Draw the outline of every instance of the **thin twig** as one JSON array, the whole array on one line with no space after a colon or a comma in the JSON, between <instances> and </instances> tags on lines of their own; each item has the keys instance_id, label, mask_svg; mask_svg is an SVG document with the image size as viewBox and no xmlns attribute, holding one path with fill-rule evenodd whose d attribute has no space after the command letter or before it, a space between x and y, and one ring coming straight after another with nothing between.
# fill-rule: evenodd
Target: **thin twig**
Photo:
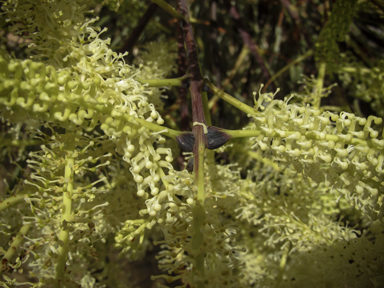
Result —
<instances>
[{"instance_id":1,"label":"thin twig","mask_svg":"<svg viewBox=\"0 0 384 288\"><path fill-rule=\"evenodd\" d=\"M185 20L184 16L178 12L171 6L163 0L150 0L154 3L155 3L168 13L180 21Z\"/></svg>"},{"instance_id":2,"label":"thin twig","mask_svg":"<svg viewBox=\"0 0 384 288\"><path fill-rule=\"evenodd\" d=\"M252 53L260 67L261 68L264 79L268 79L270 78L270 74L262 58L258 52L259 48L256 43L252 40L250 33L246 30L245 26L242 22L240 18L240 16L237 10L232 4L229 8L230 15L235 21L237 25L236 25L244 43L247 45L251 53Z\"/></svg>"},{"instance_id":3,"label":"thin twig","mask_svg":"<svg viewBox=\"0 0 384 288\"><path fill-rule=\"evenodd\" d=\"M305 54L300 56L296 59L290 63L285 66L276 73L269 79L265 85L262 90L262 93L264 93L269 85L278 77L287 70L294 65L301 62L302 61L313 54L313 50L310 50L305 53Z\"/></svg>"},{"instance_id":4,"label":"thin twig","mask_svg":"<svg viewBox=\"0 0 384 288\"><path fill-rule=\"evenodd\" d=\"M120 50L120 52L124 53L125 52L131 52L134 46L140 37L146 26L151 18L155 12L157 8L157 5L152 3L152 5L151 3L142 17L139 21L137 25L132 32L130 36Z\"/></svg>"}]
</instances>

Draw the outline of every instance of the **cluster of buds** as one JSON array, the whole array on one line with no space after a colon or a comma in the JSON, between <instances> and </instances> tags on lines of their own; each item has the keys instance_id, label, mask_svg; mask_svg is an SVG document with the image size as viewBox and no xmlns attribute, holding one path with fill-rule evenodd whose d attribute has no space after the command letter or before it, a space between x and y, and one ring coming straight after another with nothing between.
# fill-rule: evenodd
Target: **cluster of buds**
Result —
<instances>
[{"instance_id":1,"label":"cluster of buds","mask_svg":"<svg viewBox=\"0 0 384 288\"><path fill-rule=\"evenodd\" d=\"M80 127L90 132L98 125L114 141L118 144L117 149L132 166L132 172L139 185L144 179L139 174L143 167L149 170L152 178L151 187L160 180L157 167L165 167L171 170L172 155L169 149L159 147L155 150L153 146L154 142L161 144L166 141L160 134L152 133L139 122L134 119L145 118L146 122L155 122L162 125L164 121L153 105L148 103L144 92L145 88L133 79L120 80L121 84L115 91L109 89L111 79L104 81L97 77L86 79L82 81L73 78L73 74L67 69L57 72L53 66L46 66L42 63L34 62L30 60L21 61L8 59L1 54L0 59L2 66L1 77L3 81L0 90L0 105L6 108L2 114L12 122L21 122L31 118L40 119L46 122L59 125L73 131ZM161 155L165 155L165 161L163 160Z\"/></svg>"},{"instance_id":2,"label":"cluster of buds","mask_svg":"<svg viewBox=\"0 0 384 288\"><path fill-rule=\"evenodd\" d=\"M106 178L102 172L103 167L110 165L110 160L111 154L100 155L94 149L102 139L92 138L92 140L82 135L80 130L75 135L54 133L53 136L42 135L51 141L41 146L41 150L29 153L28 165L34 172L25 181L27 193L25 199L30 208L30 212L23 215L23 224L33 226L28 236L25 245L35 257L29 265L35 269L35 274L38 275L40 283L47 283L53 279L60 280L69 279L67 273L62 270L68 256L71 261L77 257L91 256L97 258L97 254L92 245L99 237L99 230L95 225L94 221L96 217L109 203L91 203L99 195L109 192L105 184ZM88 172L100 171L96 180ZM64 242L69 242L65 246Z\"/></svg>"},{"instance_id":3,"label":"cluster of buds","mask_svg":"<svg viewBox=\"0 0 384 288\"><path fill-rule=\"evenodd\" d=\"M384 180L383 159L381 152L384 147L384 140L378 138L379 134L372 126L382 123L382 119L371 115L366 119L350 113L343 112L339 115L329 112L322 112L309 106L304 107L296 104L291 104L286 101L274 100L270 94L261 94L256 104L252 125L245 129L260 131L259 135L249 140L254 143L254 147L258 147L268 155L272 155L274 159L284 166L292 165L297 172L309 177L317 183L324 183L333 188L350 200L350 204L362 210L374 219L383 217L383 207L377 201L383 188L382 184Z\"/></svg>"}]
</instances>

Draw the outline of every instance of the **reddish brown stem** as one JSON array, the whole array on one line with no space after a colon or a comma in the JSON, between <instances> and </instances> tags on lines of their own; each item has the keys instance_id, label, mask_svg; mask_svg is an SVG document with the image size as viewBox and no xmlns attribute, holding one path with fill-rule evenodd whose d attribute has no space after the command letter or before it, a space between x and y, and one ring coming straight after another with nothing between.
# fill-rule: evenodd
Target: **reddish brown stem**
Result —
<instances>
[{"instance_id":1,"label":"reddish brown stem","mask_svg":"<svg viewBox=\"0 0 384 288\"><path fill-rule=\"evenodd\" d=\"M189 17L188 8L186 0L180 0L179 5L179 12L185 17L186 21L180 22L184 32L184 40L186 44L188 59L188 64L191 83L189 88L191 95L193 121L194 125L192 130L195 138L195 142L193 147L194 163L194 170L196 185L204 185L199 182L200 174L203 173L201 160L202 162L204 159L204 151L207 145L207 140L204 127L203 125L207 125L204 114L203 105L201 94L201 91L203 83L203 78L201 74L198 59L197 49L193 33L192 27L189 21Z\"/></svg>"},{"instance_id":2,"label":"reddish brown stem","mask_svg":"<svg viewBox=\"0 0 384 288\"><path fill-rule=\"evenodd\" d=\"M188 63L190 78L191 83L189 88L191 93L193 120L193 122L197 122L202 123L206 125L203 109L201 94L202 83L203 78L201 74L198 59L197 48L195 42L194 36L192 30L191 24L189 23L188 11L186 0L180 0L180 12L188 21L188 22L183 21L181 24L184 32L184 39L186 44L188 59ZM194 126L193 130L199 130L203 131L203 129L196 129L200 126Z\"/></svg>"}]
</instances>

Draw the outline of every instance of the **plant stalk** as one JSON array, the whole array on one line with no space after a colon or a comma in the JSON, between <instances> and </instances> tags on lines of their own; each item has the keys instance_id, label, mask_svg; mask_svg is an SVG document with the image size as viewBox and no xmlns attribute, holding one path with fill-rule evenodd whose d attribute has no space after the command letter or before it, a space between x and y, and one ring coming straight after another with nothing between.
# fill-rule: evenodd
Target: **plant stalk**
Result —
<instances>
[{"instance_id":1,"label":"plant stalk","mask_svg":"<svg viewBox=\"0 0 384 288\"><path fill-rule=\"evenodd\" d=\"M67 152L66 160L66 164L64 174L64 179L65 183L63 189L63 196L62 213L60 222L61 230L59 234L59 240L58 259L57 261L55 278L56 282L56 287L59 288L63 287L65 269L66 265L66 261L68 256L69 242L69 223L71 220L72 198L73 189L74 167L75 162L73 157L74 149L74 145L70 145L70 146Z\"/></svg>"},{"instance_id":2,"label":"plant stalk","mask_svg":"<svg viewBox=\"0 0 384 288\"><path fill-rule=\"evenodd\" d=\"M11 258L12 258L16 251L19 246L20 246L24 239L24 237L28 232L31 227L31 224L27 224L22 226L17 235L12 242L9 248L2 258L1 264L2 266L0 270L0 274L3 271L7 271L7 266Z\"/></svg>"},{"instance_id":3,"label":"plant stalk","mask_svg":"<svg viewBox=\"0 0 384 288\"><path fill-rule=\"evenodd\" d=\"M194 233L192 236L192 249L195 251L194 254L196 268L199 274L203 276L205 273L204 261L205 255L200 249L203 243L204 236L201 230L205 216L204 202L205 200L204 173L204 155L207 144L207 124L204 113L201 90L204 83L199 64L196 44L193 33L192 27L189 21L189 16L187 2L186 0L180 0L179 5L179 10L186 20L181 22L184 33L184 38L187 50L189 71L191 80L189 89L191 94L193 121L193 133L195 138L195 142L193 148L194 162L194 166L193 170L195 183L197 190L196 199L192 208L193 218L192 226L194 229ZM197 280L192 286L204 288L204 284Z\"/></svg>"},{"instance_id":4,"label":"plant stalk","mask_svg":"<svg viewBox=\"0 0 384 288\"><path fill-rule=\"evenodd\" d=\"M208 82L205 84L211 89L213 93L225 101L242 111L248 114L253 115L255 114L255 110L253 108L238 100L232 96L226 93L215 86L212 83Z\"/></svg>"},{"instance_id":5,"label":"plant stalk","mask_svg":"<svg viewBox=\"0 0 384 288\"><path fill-rule=\"evenodd\" d=\"M185 21L184 15L183 15L178 12L171 6L169 4L162 0L151 0L151 1L159 6L168 13L180 21L184 20Z\"/></svg>"},{"instance_id":6,"label":"plant stalk","mask_svg":"<svg viewBox=\"0 0 384 288\"><path fill-rule=\"evenodd\" d=\"M183 86L185 82L188 78L190 76L186 75L181 77L172 79L145 79L137 78L136 80L140 83L144 85L147 84L149 88L150 87L155 87L174 86Z\"/></svg>"},{"instance_id":7,"label":"plant stalk","mask_svg":"<svg viewBox=\"0 0 384 288\"><path fill-rule=\"evenodd\" d=\"M26 194L18 194L16 195L10 196L10 197L0 202L0 211L2 211L13 205L14 205L24 200L24 198Z\"/></svg>"}]
</instances>

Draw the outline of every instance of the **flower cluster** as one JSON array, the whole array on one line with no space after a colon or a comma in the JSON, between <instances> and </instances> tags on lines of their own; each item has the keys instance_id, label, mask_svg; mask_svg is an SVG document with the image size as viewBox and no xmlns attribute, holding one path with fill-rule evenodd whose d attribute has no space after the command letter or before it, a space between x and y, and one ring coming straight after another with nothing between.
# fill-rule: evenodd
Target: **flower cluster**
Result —
<instances>
[{"instance_id":1,"label":"flower cluster","mask_svg":"<svg viewBox=\"0 0 384 288\"><path fill-rule=\"evenodd\" d=\"M175 71L175 64L176 55L175 51L176 43L170 41L166 41L164 38L159 41L155 42L150 42L144 45L138 55L134 62L134 63L139 65L141 67L140 74L137 76L144 79L163 79ZM147 88L153 93L148 96L149 101L155 106L156 110L162 110L163 104L161 90L154 88Z\"/></svg>"},{"instance_id":2,"label":"flower cluster","mask_svg":"<svg viewBox=\"0 0 384 288\"><path fill-rule=\"evenodd\" d=\"M351 92L353 96L364 101L370 104L371 108L375 111L375 113L381 117L384 117L384 113L382 108L384 105L382 96L384 92L383 80L384 78L384 61L379 61L376 66L369 69L364 67L356 61L349 61L348 66L339 69L338 74L341 80L346 87L353 87Z\"/></svg>"},{"instance_id":3,"label":"flower cluster","mask_svg":"<svg viewBox=\"0 0 384 288\"><path fill-rule=\"evenodd\" d=\"M117 145L117 149L133 167L134 178L140 184L146 176L146 181L142 186L149 185L153 188L160 179L156 171L160 166L171 169L170 165L163 161L156 165L161 159L161 154L166 154L166 161L171 163L172 157L169 150L159 147L156 152L153 147L154 142L162 143L164 139L158 134L153 134L134 119L139 118L162 125L164 121L148 98L156 88L147 88L134 80L135 76L141 73L139 68L132 67L124 63L122 55L118 55L107 47L110 40L101 40L96 32L90 26L88 21L82 26L71 26L74 30L71 45L60 57L66 63L65 67L46 65L41 62L14 60L3 54L0 57L2 65L1 77L3 83L0 89L0 104L12 113L4 111L4 116L12 122L22 122L30 118L41 119L49 123L55 123L70 130L74 130L79 126L90 133L98 125ZM60 11L67 9L76 9L80 11L84 11L76 7L48 5L51 9L44 10L47 16L38 18L54 19L52 26L49 31L55 31L62 23L61 19L53 16L57 14L61 15ZM150 170L151 180L145 173L142 177L140 173L146 161L145 167ZM34 14L27 18L28 22L38 15ZM45 29L36 34L48 33ZM27 22L26 27L33 24Z\"/></svg>"},{"instance_id":4,"label":"flower cluster","mask_svg":"<svg viewBox=\"0 0 384 288\"><path fill-rule=\"evenodd\" d=\"M100 194L109 192L105 185L106 178L102 173L94 180L91 171L102 171L103 167L110 164L108 159L112 154L99 155L92 147L99 144L96 139L90 140L78 133L74 139L72 135L54 133L54 135L46 138L53 141L47 145L42 145L40 151L30 153L27 162L29 167L34 171L25 182L28 193L25 197L26 202L30 208L30 213L23 214L23 224L33 226L32 230L28 235L26 244L34 258L28 266L33 267L33 274L38 277L41 284L55 283L55 275L62 273L58 269L65 259L68 252L70 262L76 263L78 258L97 257L97 252L91 245L100 238L99 232L94 222L96 216L110 203L106 202L94 205L93 200ZM61 276L61 281L72 281L67 272ZM61 241L68 244L59 245ZM64 256L62 250L66 252ZM76 269L73 265L71 269Z\"/></svg>"},{"instance_id":5,"label":"flower cluster","mask_svg":"<svg viewBox=\"0 0 384 288\"><path fill-rule=\"evenodd\" d=\"M161 105L156 105L161 94L159 88L148 88L134 79L141 73L142 65L136 67L128 65L123 60L124 55L115 53L108 47L110 40L101 40L99 29L89 26L98 19L86 19L84 15L87 11L86 1L44 1L40 3L9 1L1 7L9 22L14 24L12 32L27 38L31 44L28 49L32 59L24 60L14 59L4 51L0 51L0 112L3 119L12 125L20 125L32 122L35 128L52 130L39 138L37 142L44 143L39 151L30 153L28 161L30 168L36 170L25 182L28 188L26 200L31 212L24 213L23 224L32 228L25 245L34 248L27 250L36 257L29 263L42 285L58 284L62 281L76 285L77 272L86 271L87 254L97 258L93 245L96 240L106 241L107 235L120 229L120 224L128 219L137 219L141 197L147 200L148 213L154 216L164 200L164 193L159 192L161 178L164 174L163 169L173 171L171 149L162 147L165 140L160 133L149 130L150 124L162 125L164 121L158 111ZM126 213L116 197L123 193L120 197L134 200L130 213ZM114 155L115 149L127 163L122 165L116 160L103 160ZM121 183L121 178L110 179L112 174L133 181L127 186ZM118 167L126 165L126 173L122 176ZM156 71L162 75L169 72L158 67ZM71 271L66 271L67 258L71 266ZM115 203L114 208L107 208L108 202ZM100 172L107 169L110 176ZM129 191L122 192L123 187L129 187ZM109 197L104 193L108 191L113 191ZM82 268L77 269L75 263L79 264ZM149 195L157 197L148 200ZM147 70L146 76L151 77Z\"/></svg>"},{"instance_id":6,"label":"flower cluster","mask_svg":"<svg viewBox=\"0 0 384 288\"><path fill-rule=\"evenodd\" d=\"M245 285L257 285L265 287L272 287L278 283L282 287L299 287L307 283L315 287L321 287L321 279L328 278L332 286L337 287L351 281L359 281L360 286L369 282L376 283L380 268L371 271L370 267L378 267L380 260L372 255L382 255L382 251L371 238L381 239L380 230L381 225L379 220L373 221L372 231L360 231L361 227L355 224L365 225L371 220L359 211L352 208L344 197L337 202L326 185L317 183L311 179L299 174L291 167L278 167L270 164L262 158L255 157L257 162L248 172L247 179L237 181L240 187L239 196L235 198L236 202L240 230L238 243L246 245L248 251L241 259L245 264L243 271ZM309 273L303 273L305 267L314 267ZM338 275L337 279L332 278L328 275ZM352 280L356 275L360 275L358 279ZM322 265L328 265L327 269ZM336 268L337 274L333 273Z\"/></svg>"},{"instance_id":7,"label":"flower cluster","mask_svg":"<svg viewBox=\"0 0 384 288\"><path fill-rule=\"evenodd\" d=\"M288 100L273 100L270 94L260 94L255 106L254 123L245 129L261 131L259 135L250 139L254 144L253 148L259 147L266 155L270 155L283 166L293 166L296 171L318 183L323 183L332 188L347 199L350 204L366 213L373 219L382 219L383 215L382 195L383 171L383 157L380 153L384 147L384 140L379 138L379 133L371 126L382 123L382 119L371 115L366 119L350 113L343 112L338 115L330 112L323 112L310 106L303 106L296 104L290 104Z\"/></svg>"}]
</instances>

